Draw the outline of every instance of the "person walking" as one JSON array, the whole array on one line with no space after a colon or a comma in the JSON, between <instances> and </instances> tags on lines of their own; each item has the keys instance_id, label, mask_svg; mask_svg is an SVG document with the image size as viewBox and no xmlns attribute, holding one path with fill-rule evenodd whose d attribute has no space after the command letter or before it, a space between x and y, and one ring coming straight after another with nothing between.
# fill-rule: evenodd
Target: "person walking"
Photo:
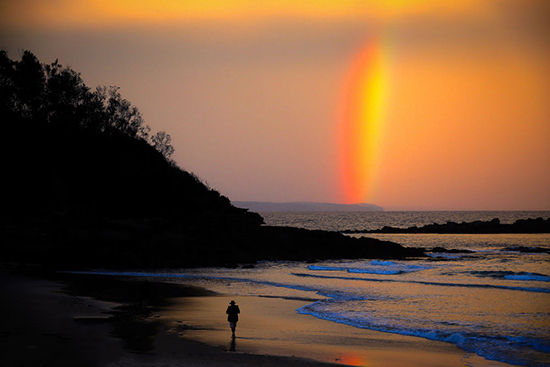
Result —
<instances>
[{"instance_id":1,"label":"person walking","mask_svg":"<svg viewBox=\"0 0 550 367\"><path fill-rule=\"evenodd\" d=\"M232 333L232 338L235 338L235 332L237 323L239 318L238 315L240 311L238 304L237 306L234 300L233 299L227 309L226 313L228 316L227 320L229 322Z\"/></svg>"}]
</instances>

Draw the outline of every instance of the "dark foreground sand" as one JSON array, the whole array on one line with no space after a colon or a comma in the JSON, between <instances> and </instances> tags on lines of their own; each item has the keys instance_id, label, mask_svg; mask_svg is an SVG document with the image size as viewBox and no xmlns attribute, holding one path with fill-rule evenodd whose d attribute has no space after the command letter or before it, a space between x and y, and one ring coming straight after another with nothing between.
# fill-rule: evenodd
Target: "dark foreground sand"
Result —
<instances>
[{"instance_id":1,"label":"dark foreground sand","mask_svg":"<svg viewBox=\"0 0 550 367\"><path fill-rule=\"evenodd\" d=\"M298 358L289 358L251 355L227 352L220 348L189 340L184 340L175 332L169 332L160 326L153 338L153 350L137 352L133 347L131 338L121 339L113 336L114 325L108 320L117 304L100 301L90 298L65 294L62 283L44 279L10 274L0 270L0 367L29 366L78 366L82 367L95 366L240 366L248 365L267 366L327 366L325 364ZM153 321L160 318L158 314L153 313L151 317Z\"/></svg>"},{"instance_id":2,"label":"dark foreground sand","mask_svg":"<svg viewBox=\"0 0 550 367\"><path fill-rule=\"evenodd\" d=\"M69 288L66 280L54 281L42 278L14 275L0 270L0 367L30 366L166 366L330 366L329 362L357 366L507 366L468 354L450 344L359 329L297 314L295 310L306 303L302 301L270 298L246 297L238 299L242 312L235 341L231 339L224 312L231 297L221 296L204 296L205 292L188 292L186 297L167 298L157 297L145 308L136 302L122 306L118 303L103 301L81 295L87 292L102 300L114 298L96 295L107 288L105 283L94 284L94 292L90 291L89 284L83 285L83 278L71 279ZM158 295L159 290L153 289L146 292ZM121 294L128 294L119 288Z\"/></svg>"}]
</instances>

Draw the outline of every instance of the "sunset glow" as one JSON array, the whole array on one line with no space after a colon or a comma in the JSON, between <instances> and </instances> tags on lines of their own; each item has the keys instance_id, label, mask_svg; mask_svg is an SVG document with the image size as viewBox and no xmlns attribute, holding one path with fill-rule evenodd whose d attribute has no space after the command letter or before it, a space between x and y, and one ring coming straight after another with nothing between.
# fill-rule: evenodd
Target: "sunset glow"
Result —
<instances>
[{"instance_id":1,"label":"sunset glow","mask_svg":"<svg viewBox=\"0 0 550 367\"><path fill-rule=\"evenodd\" d=\"M446 17L454 17L466 11L484 12L484 7L474 0L450 0L443 2L436 0L372 0L359 2L354 0L306 0L297 2L292 0L270 0L266 1L246 0L236 0L232 1L216 0L195 1L191 0L170 0L148 1L116 0L103 1L95 0L72 1L68 0L28 0L7 2L1 5L4 13L9 14L8 22L15 26L38 27L46 26L63 28L68 27L75 28L103 26L116 27L137 22L149 24L190 23L207 21L272 19L276 17L293 17L325 19L365 18L372 21L381 20L387 21L395 17L407 17L425 14L435 14Z\"/></svg>"},{"instance_id":2,"label":"sunset glow","mask_svg":"<svg viewBox=\"0 0 550 367\"><path fill-rule=\"evenodd\" d=\"M174 143L174 160L234 201L370 203L392 210L544 210L550 207L550 108L550 43L549 0L301 0L208 0L202 1L180 0L139 1L121 0L0 0L0 45L14 60L27 48L45 63L58 61L79 71L87 85L119 85L122 94L142 111L145 120L155 131L168 131Z\"/></svg>"}]
</instances>

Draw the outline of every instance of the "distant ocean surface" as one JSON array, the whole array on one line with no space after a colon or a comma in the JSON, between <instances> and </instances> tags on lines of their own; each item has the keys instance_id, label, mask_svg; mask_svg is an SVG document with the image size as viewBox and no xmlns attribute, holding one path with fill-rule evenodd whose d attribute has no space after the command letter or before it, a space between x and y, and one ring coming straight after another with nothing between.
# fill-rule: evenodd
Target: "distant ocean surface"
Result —
<instances>
[{"instance_id":1,"label":"distant ocean surface","mask_svg":"<svg viewBox=\"0 0 550 367\"><path fill-rule=\"evenodd\" d=\"M202 286L220 293L238 296L262 296L305 299L311 301L296 312L356 327L419 337L452 343L470 353L475 353L488 359L524 366L550 366L550 254L537 252L518 252L514 247L523 246L550 250L550 234L456 235L428 234L379 234L366 236L397 242L409 246L467 249L473 253L431 253L428 258L408 261L366 260L325 261L312 264L297 262L261 262L252 269L207 268L166 272L139 272L125 273L109 272L109 274L152 277ZM386 226L406 227L437 223L500 219L502 223L512 223L518 219L550 217L550 212L340 212L336 213L261 213L268 224L337 231L348 229L374 229Z\"/></svg>"},{"instance_id":2,"label":"distant ocean surface","mask_svg":"<svg viewBox=\"0 0 550 367\"><path fill-rule=\"evenodd\" d=\"M512 223L519 219L535 219L539 217L546 219L550 217L550 211L386 211L373 211L369 212L260 212L267 225L280 226L289 226L310 229L319 229L332 231L357 230L371 230L389 226L404 228L415 226L421 226L434 223L443 224L449 222L472 222L477 220L488 221L498 217L501 222L507 224Z\"/></svg>"}]
</instances>

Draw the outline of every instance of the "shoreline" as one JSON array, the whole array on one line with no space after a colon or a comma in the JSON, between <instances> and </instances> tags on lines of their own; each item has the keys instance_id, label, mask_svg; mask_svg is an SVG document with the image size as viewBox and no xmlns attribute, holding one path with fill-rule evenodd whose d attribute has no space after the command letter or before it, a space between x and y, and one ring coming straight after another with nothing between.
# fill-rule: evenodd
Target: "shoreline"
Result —
<instances>
[{"instance_id":1,"label":"shoreline","mask_svg":"<svg viewBox=\"0 0 550 367\"><path fill-rule=\"evenodd\" d=\"M15 274L2 267L0 271L0 294L3 300L0 304L0 352L2 356L2 367L35 367L49 365L73 367L133 367L220 366L238 367L251 365L274 367L283 365L301 367L329 367L334 365L301 358L289 358L276 356L239 353L229 353L220 348L192 340L186 340L167 330L163 322L159 322L162 307L151 306L144 308L152 313L141 320L129 304L103 301L90 297L72 294L67 288L67 277L55 279L39 275ZM130 320L123 331L130 334L124 340L117 329L116 314ZM145 333L137 344L127 344L139 333ZM94 283L95 279L87 275L84 280ZM140 351L144 341L150 347Z\"/></svg>"},{"instance_id":2,"label":"shoreline","mask_svg":"<svg viewBox=\"0 0 550 367\"><path fill-rule=\"evenodd\" d=\"M474 354L467 353L452 344L352 327L298 313L296 309L311 302L268 297L239 297L235 299L241 307L241 316L237 329L237 338L232 342L225 316L225 308L233 296L220 295L193 287L155 282L153 293L164 292L161 296L151 299L152 304L144 308L127 294L120 296L130 302L105 301L105 295L92 297L83 295L99 285L105 294L104 282L115 283L115 278L99 280L96 276L80 276L78 282L71 284L70 277L62 277L59 281L9 274L2 270L0 274L3 299L10 300L1 306L2 322L0 352L8 357L6 366L41 366L46 361L58 366L179 366L184 360L186 366L245 366L254 364L261 366L334 366L341 365L382 367L398 365L408 367L433 366L481 366L502 367L511 365L486 360ZM126 290L135 288L131 280L123 280ZM20 363L22 355L28 363Z\"/></svg>"},{"instance_id":3,"label":"shoreline","mask_svg":"<svg viewBox=\"0 0 550 367\"><path fill-rule=\"evenodd\" d=\"M296 356L339 365L378 367L393 366L420 367L424 366L443 367L473 366L503 367L512 365L495 361L490 361L475 354L466 352L453 344L416 337L381 332L353 327L348 325L320 319L313 316L298 313L296 309L312 302L290 299L249 296L236 298L224 294L211 297L195 297L185 300L176 300L162 315L176 331L179 324L189 325L190 329L180 335L185 340L195 340L227 350L233 349L237 352L259 355L274 355L286 357ZM234 298L241 309L240 321L237 325L237 339L232 343L229 328L225 320L224 308Z\"/></svg>"}]
</instances>

